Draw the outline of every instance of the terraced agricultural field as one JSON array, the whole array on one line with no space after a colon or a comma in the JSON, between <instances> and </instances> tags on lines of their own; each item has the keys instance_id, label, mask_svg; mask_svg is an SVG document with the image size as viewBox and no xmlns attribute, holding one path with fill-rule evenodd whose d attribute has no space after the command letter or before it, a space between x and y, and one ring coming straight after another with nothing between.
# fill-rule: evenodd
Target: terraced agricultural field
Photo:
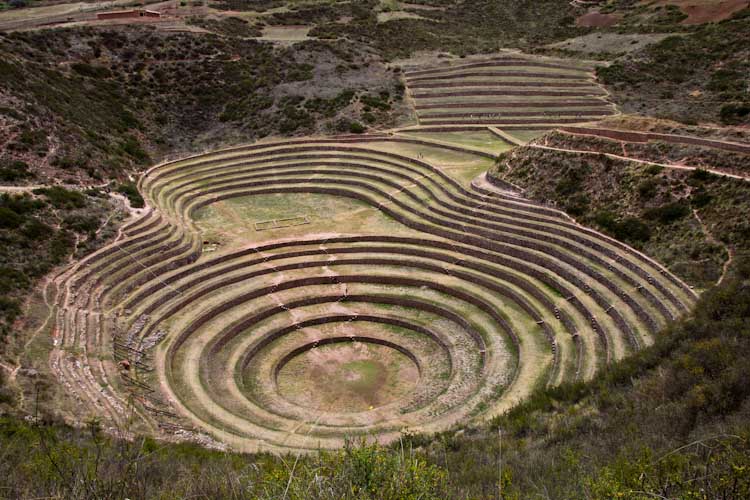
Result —
<instances>
[{"instance_id":1,"label":"terraced agricultural field","mask_svg":"<svg viewBox=\"0 0 750 500\"><path fill-rule=\"evenodd\" d=\"M480 130L473 130L450 132L421 132L419 128L405 130L400 133L407 137L419 138L431 141L440 141L459 145L468 148L472 148L493 153L498 154L511 148L511 144L489 131L484 129Z\"/></svg>"},{"instance_id":2,"label":"terraced agricultural field","mask_svg":"<svg viewBox=\"0 0 750 500\"><path fill-rule=\"evenodd\" d=\"M404 75L407 87L414 102L420 125L424 127L491 126L514 129L544 129L559 125L595 121L614 113L614 108L607 100L606 91L595 82L591 67L582 64L546 59L534 59L512 55L505 55L468 62L454 62L426 69L407 70Z\"/></svg>"},{"instance_id":3,"label":"terraced agricultural field","mask_svg":"<svg viewBox=\"0 0 750 500\"><path fill-rule=\"evenodd\" d=\"M341 446L348 435L389 442L405 430L431 432L500 413L541 385L591 378L605 364L650 343L661 326L689 309L696 297L687 286L649 258L616 241L578 225L558 211L470 181L494 161L488 152L425 138L374 134L253 144L158 165L147 171L138 185L149 206L142 216L124 227L117 241L57 275L51 365L70 395L67 409L81 421L83 412L100 418L109 425L162 434L200 435L243 451L311 450Z\"/></svg>"}]
</instances>

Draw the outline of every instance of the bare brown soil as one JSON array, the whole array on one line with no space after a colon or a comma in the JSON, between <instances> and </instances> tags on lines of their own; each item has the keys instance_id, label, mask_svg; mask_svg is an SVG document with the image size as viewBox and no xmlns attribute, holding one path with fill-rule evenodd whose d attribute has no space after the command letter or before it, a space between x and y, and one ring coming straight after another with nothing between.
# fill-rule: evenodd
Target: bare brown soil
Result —
<instances>
[{"instance_id":1,"label":"bare brown soil","mask_svg":"<svg viewBox=\"0 0 750 500\"><path fill-rule=\"evenodd\" d=\"M656 4L667 5L677 5L689 17L681 23L687 25L694 25L721 21L729 18L735 13L750 5L750 0L661 0Z\"/></svg>"},{"instance_id":2,"label":"bare brown soil","mask_svg":"<svg viewBox=\"0 0 750 500\"><path fill-rule=\"evenodd\" d=\"M576 21L576 25L583 27L608 27L616 25L620 20L622 16L610 14L603 14L599 12L590 12L579 17Z\"/></svg>"}]
</instances>

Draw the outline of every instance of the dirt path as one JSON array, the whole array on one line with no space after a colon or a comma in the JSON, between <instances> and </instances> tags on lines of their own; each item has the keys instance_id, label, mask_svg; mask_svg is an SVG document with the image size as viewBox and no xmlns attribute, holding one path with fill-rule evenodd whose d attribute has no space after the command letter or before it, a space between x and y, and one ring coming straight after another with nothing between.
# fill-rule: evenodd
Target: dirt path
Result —
<instances>
[{"instance_id":1,"label":"dirt path","mask_svg":"<svg viewBox=\"0 0 750 500\"><path fill-rule=\"evenodd\" d=\"M560 129L563 133L573 135L602 138L624 142L635 142L614 138L605 133L626 134L642 137L644 143L653 140L663 140L675 144L696 145L718 149L742 152L750 152L750 144L743 143L712 138L705 138L686 135L660 132L643 132L635 130L600 128L591 127L587 130L584 130L577 126L565 126ZM705 144L696 144L695 140L705 141ZM714 130L724 130L720 127L713 127Z\"/></svg>"},{"instance_id":2,"label":"dirt path","mask_svg":"<svg viewBox=\"0 0 750 500\"><path fill-rule=\"evenodd\" d=\"M43 189L55 187L59 187L71 190L84 190L96 188L106 188L110 183L101 183L103 184L87 185L57 184L40 184L30 185L14 186L0 185L0 193L18 193L29 192L38 189Z\"/></svg>"},{"instance_id":3,"label":"dirt path","mask_svg":"<svg viewBox=\"0 0 750 500\"><path fill-rule=\"evenodd\" d=\"M505 141L511 145L516 146L523 146L525 143L516 138L497 127L489 126L488 130L493 134Z\"/></svg>"},{"instance_id":4,"label":"dirt path","mask_svg":"<svg viewBox=\"0 0 750 500\"><path fill-rule=\"evenodd\" d=\"M645 165L650 165L679 170L690 171L703 170L715 175L750 182L750 177L733 174L728 173L714 169L707 169L700 167L695 167L682 165L668 164L639 159L610 153L562 148L537 144L528 144L527 147L556 151L579 154L602 156L602 155L610 158L632 162Z\"/></svg>"},{"instance_id":5,"label":"dirt path","mask_svg":"<svg viewBox=\"0 0 750 500\"><path fill-rule=\"evenodd\" d=\"M49 186L43 185L29 185L27 186L0 186L0 193L20 193L32 191L36 189L44 188Z\"/></svg>"},{"instance_id":6,"label":"dirt path","mask_svg":"<svg viewBox=\"0 0 750 500\"><path fill-rule=\"evenodd\" d=\"M731 247L716 239L701 218L696 208L692 210L693 214L700 225L703 232L706 236L707 241L716 245L721 246L726 250L728 257L723 266L722 273L717 283L717 285L722 283L726 276L734 257L734 252Z\"/></svg>"},{"instance_id":7,"label":"dirt path","mask_svg":"<svg viewBox=\"0 0 750 500\"><path fill-rule=\"evenodd\" d=\"M519 187L516 187L517 190L504 189L494 184L488 179L487 172L484 172L471 181L471 185L500 195L518 198L518 202L522 203L526 201L522 196L523 189ZM529 206L533 206L532 204L524 203Z\"/></svg>"}]
</instances>

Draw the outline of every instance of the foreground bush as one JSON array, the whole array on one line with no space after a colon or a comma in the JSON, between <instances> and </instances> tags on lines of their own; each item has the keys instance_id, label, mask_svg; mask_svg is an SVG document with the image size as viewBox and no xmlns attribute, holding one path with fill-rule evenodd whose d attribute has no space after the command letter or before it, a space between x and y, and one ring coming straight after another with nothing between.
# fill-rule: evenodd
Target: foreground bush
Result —
<instances>
[{"instance_id":1,"label":"foreground bush","mask_svg":"<svg viewBox=\"0 0 750 500\"><path fill-rule=\"evenodd\" d=\"M446 473L407 452L387 450L377 445L352 444L341 450L296 458L292 456L277 458L270 455L238 455L212 451L191 444L173 445L159 444L148 438L120 441L102 434L96 423L90 423L85 431L52 424L33 425L12 419L2 419L0 423L1 454L5 457L0 466L0 485L3 497L17 498L192 498L325 499L427 500L446 498Z\"/></svg>"}]
</instances>

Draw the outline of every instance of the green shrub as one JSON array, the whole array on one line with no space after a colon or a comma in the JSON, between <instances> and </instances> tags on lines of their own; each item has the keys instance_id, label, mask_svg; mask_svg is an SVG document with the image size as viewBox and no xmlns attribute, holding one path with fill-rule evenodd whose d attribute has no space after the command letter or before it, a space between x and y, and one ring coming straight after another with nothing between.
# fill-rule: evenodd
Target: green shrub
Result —
<instances>
[{"instance_id":1,"label":"green shrub","mask_svg":"<svg viewBox=\"0 0 750 500\"><path fill-rule=\"evenodd\" d=\"M682 201L678 201L665 204L659 207L650 209L644 212L644 217L650 220L654 220L662 224L670 224L686 216L690 213L690 208L688 204Z\"/></svg>"},{"instance_id":2,"label":"green shrub","mask_svg":"<svg viewBox=\"0 0 750 500\"><path fill-rule=\"evenodd\" d=\"M84 63L75 63L71 65L71 69L77 73L83 76L94 78L104 78L111 77L112 73L108 68L100 66L96 66Z\"/></svg>"},{"instance_id":3,"label":"green shrub","mask_svg":"<svg viewBox=\"0 0 750 500\"><path fill-rule=\"evenodd\" d=\"M84 158L75 158L71 156L66 155L56 157L51 161L52 165L68 170L72 170L76 168L81 168L85 166L88 161Z\"/></svg>"},{"instance_id":4,"label":"green shrub","mask_svg":"<svg viewBox=\"0 0 750 500\"><path fill-rule=\"evenodd\" d=\"M616 238L633 242L643 242L649 240L651 236L651 231L647 224L646 224L636 217L625 217L616 227Z\"/></svg>"},{"instance_id":5,"label":"green shrub","mask_svg":"<svg viewBox=\"0 0 750 500\"><path fill-rule=\"evenodd\" d=\"M390 109L391 107L388 101L388 96L378 96L364 95L360 97L360 101L366 106L377 109L385 111Z\"/></svg>"},{"instance_id":6,"label":"green shrub","mask_svg":"<svg viewBox=\"0 0 750 500\"><path fill-rule=\"evenodd\" d=\"M707 191L703 189L695 191L691 196L689 201L691 205L695 208L701 208L707 205L711 202L712 198L711 194Z\"/></svg>"},{"instance_id":7,"label":"green shrub","mask_svg":"<svg viewBox=\"0 0 750 500\"><path fill-rule=\"evenodd\" d=\"M372 113L368 112L362 114L362 118L366 123L371 124L375 123L377 120L376 116Z\"/></svg>"},{"instance_id":8,"label":"green shrub","mask_svg":"<svg viewBox=\"0 0 750 500\"><path fill-rule=\"evenodd\" d=\"M729 125L738 125L746 123L750 118L750 103L743 103L741 104L735 103L723 105L720 110L720 118L723 123Z\"/></svg>"},{"instance_id":9,"label":"green shrub","mask_svg":"<svg viewBox=\"0 0 750 500\"><path fill-rule=\"evenodd\" d=\"M358 122L354 121L352 121L349 125L348 131L351 133L358 134L364 133L366 131L366 127L362 124Z\"/></svg>"},{"instance_id":10,"label":"green shrub","mask_svg":"<svg viewBox=\"0 0 750 500\"><path fill-rule=\"evenodd\" d=\"M58 186L53 186L55 187L35 189L32 193L45 196L54 207L59 208L65 208L69 209L74 208L82 208L86 206L86 200L84 195L80 192L71 190Z\"/></svg>"},{"instance_id":11,"label":"green shrub","mask_svg":"<svg viewBox=\"0 0 750 500\"><path fill-rule=\"evenodd\" d=\"M75 214L65 217L63 220L63 226L74 231L81 233L86 233L94 231L99 228L99 221L97 217L79 214Z\"/></svg>"},{"instance_id":12,"label":"green shrub","mask_svg":"<svg viewBox=\"0 0 750 500\"><path fill-rule=\"evenodd\" d=\"M649 166L645 167L644 172L649 175L657 175L663 171L664 169L665 168L659 165L647 165Z\"/></svg>"},{"instance_id":13,"label":"green shrub","mask_svg":"<svg viewBox=\"0 0 750 500\"><path fill-rule=\"evenodd\" d=\"M582 188L582 183L585 177L590 171L590 167L586 164L582 164L581 166L566 168L560 177L555 187L555 192L561 196L570 196L579 194Z\"/></svg>"},{"instance_id":14,"label":"green shrub","mask_svg":"<svg viewBox=\"0 0 750 500\"><path fill-rule=\"evenodd\" d=\"M0 422L0 440L4 445L3 477L0 481L6 498L195 498L319 500L441 500L449 497L448 478L443 467L429 463L409 450L395 450L376 445L347 443L343 449L293 458L290 462L281 457L217 452L189 443L158 443L149 438L136 437L132 441L119 441L102 432L96 422L92 422L84 429L73 429L54 423L31 424L15 418L1 417Z\"/></svg>"},{"instance_id":15,"label":"green shrub","mask_svg":"<svg viewBox=\"0 0 750 500\"><path fill-rule=\"evenodd\" d=\"M34 177L34 174L29 169L28 164L22 161L14 160L16 161L11 161L0 164L0 181L5 182L14 182L25 179Z\"/></svg>"},{"instance_id":16,"label":"green shrub","mask_svg":"<svg viewBox=\"0 0 750 500\"><path fill-rule=\"evenodd\" d=\"M26 215L31 214L41 209L46 205L44 201L31 197L28 193L20 194L1 193L0 196L0 207L8 208L20 215Z\"/></svg>"},{"instance_id":17,"label":"green shrub","mask_svg":"<svg viewBox=\"0 0 750 500\"><path fill-rule=\"evenodd\" d=\"M644 242L649 240L651 236L651 231L647 224L636 217L626 217L618 221L612 213L604 211L600 211L594 215L594 222L605 231L617 239L628 242Z\"/></svg>"},{"instance_id":18,"label":"green shrub","mask_svg":"<svg viewBox=\"0 0 750 500\"><path fill-rule=\"evenodd\" d=\"M56 265L62 262L70 253L73 249L74 243L75 241L72 234L71 234L66 231L59 231L51 241L49 248L50 258L51 263Z\"/></svg>"},{"instance_id":19,"label":"green shrub","mask_svg":"<svg viewBox=\"0 0 750 500\"><path fill-rule=\"evenodd\" d=\"M333 98L329 99L319 98L313 98L308 100L304 103L304 107L307 111L318 113L325 117L332 117L336 115L336 113L350 104L355 95L355 91L351 89L347 89L342 91Z\"/></svg>"},{"instance_id":20,"label":"green shrub","mask_svg":"<svg viewBox=\"0 0 750 500\"><path fill-rule=\"evenodd\" d=\"M366 132L366 127L360 123L355 121L350 120L345 118L336 121L335 130L340 133L347 133L360 134Z\"/></svg>"},{"instance_id":21,"label":"green shrub","mask_svg":"<svg viewBox=\"0 0 750 500\"><path fill-rule=\"evenodd\" d=\"M657 192L657 188L660 182L656 179L651 178L643 181L637 186L637 190L640 197L645 200L649 200L655 196Z\"/></svg>"},{"instance_id":22,"label":"green shrub","mask_svg":"<svg viewBox=\"0 0 750 500\"><path fill-rule=\"evenodd\" d=\"M17 143L15 143L15 149L22 151L33 151L39 154L44 153L48 151L47 132L42 129L25 129L19 134Z\"/></svg>"},{"instance_id":23,"label":"green shrub","mask_svg":"<svg viewBox=\"0 0 750 500\"><path fill-rule=\"evenodd\" d=\"M0 317L3 317L6 321L11 322L17 317L21 314L21 307L18 301L4 296L0 296Z\"/></svg>"},{"instance_id":24,"label":"green shrub","mask_svg":"<svg viewBox=\"0 0 750 500\"><path fill-rule=\"evenodd\" d=\"M565 206L565 211L576 217L579 217L585 214L589 210L590 206L590 201L588 197L584 194L579 194L568 198L568 202Z\"/></svg>"},{"instance_id":25,"label":"green shrub","mask_svg":"<svg viewBox=\"0 0 750 500\"><path fill-rule=\"evenodd\" d=\"M310 129L315 125L315 121L312 115L305 110L295 107L303 100L302 96L294 96L300 99L293 99L288 101L282 111L284 118L279 125L279 131L283 134L287 134L295 131L299 129Z\"/></svg>"},{"instance_id":26,"label":"green shrub","mask_svg":"<svg viewBox=\"0 0 750 500\"><path fill-rule=\"evenodd\" d=\"M117 187L117 191L127 197L130 203L133 208L142 208L145 206L145 202L143 198L139 192L136 185L131 182L126 182L121 184Z\"/></svg>"},{"instance_id":27,"label":"green shrub","mask_svg":"<svg viewBox=\"0 0 750 500\"><path fill-rule=\"evenodd\" d=\"M139 163L144 163L148 161L149 157L145 150L142 147L138 139L132 136L128 136L120 142L120 150L125 154L129 156Z\"/></svg>"},{"instance_id":28,"label":"green shrub","mask_svg":"<svg viewBox=\"0 0 750 500\"><path fill-rule=\"evenodd\" d=\"M744 81L744 75L741 71L730 69L719 69L711 75L707 88L710 90L718 92L733 92L742 91L745 89L746 85Z\"/></svg>"},{"instance_id":29,"label":"green shrub","mask_svg":"<svg viewBox=\"0 0 750 500\"><path fill-rule=\"evenodd\" d=\"M713 180L717 178L715 174L703 169L696 169L691 171L688 177L688 184L695 186L700 186L705 183Z\"/></svg>"},{"instance_id":30,"label":"green shrub","mask_svg":"<svg viewBox=\"0 0 750 500\"><path fill-rule=\"evenodd\" d=\"M0 266L0 294L6 294L13 290L20 288L25 288L30 284L28 276L23 272L8 266Z\"/></svg>"},{"instance_id":31,"label":"green shrub","mask_svg":"<svg viewBox=\"0 0 750 500\"><path fill-rule=\"evenodd\" d=\"M20 226L24 222L24 217L18 214L14 211L8 208L4 207L0 207L0 228L10 229L14 229Z\"/></svg>"},{"instance_id":32,"label":"green shrub","mask_svg":"<svg viewBox=\"0 0 750 500\"><path fill-rule=\"evenodd\" d=\"M688 15L679 7L675 5L666 5L663 10L663 13L656 17L652 22L657 25L668 26L676 25L688 18Z\"/></svg>"},{"instance_id":33,"label":"green shrub","mask_svg":"<svg viewBox=\"0 0 750 500\"><path fill-rule=\"evenodd\" d=\"M51 236L55 231L48 225L35 218L31 218L26 221L21 231L21 234L30 240L39 240Z\"/></svg>"}]
</instances>

